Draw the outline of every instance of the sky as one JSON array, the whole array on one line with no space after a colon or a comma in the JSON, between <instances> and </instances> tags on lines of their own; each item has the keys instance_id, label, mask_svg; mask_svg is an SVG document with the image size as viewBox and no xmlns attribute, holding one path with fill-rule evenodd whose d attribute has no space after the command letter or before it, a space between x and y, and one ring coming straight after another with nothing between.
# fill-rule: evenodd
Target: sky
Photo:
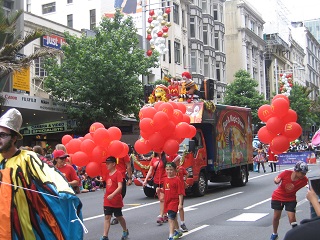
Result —
<instances>
[{"instance_id":1,"label":"sky","mask_svg":"<svg viewBox=\"0 0 320 240\"><path fill-rule=\"evenodd\" d=\"M291 13L288 17L290 21L295 21L308 20L318 18L320 18L320 1L318 0L281 0L282 2ZM250 2L259 12L263 12L263 2L267 2L264 0L246 0Z\"/></svg>"}]
</instances>

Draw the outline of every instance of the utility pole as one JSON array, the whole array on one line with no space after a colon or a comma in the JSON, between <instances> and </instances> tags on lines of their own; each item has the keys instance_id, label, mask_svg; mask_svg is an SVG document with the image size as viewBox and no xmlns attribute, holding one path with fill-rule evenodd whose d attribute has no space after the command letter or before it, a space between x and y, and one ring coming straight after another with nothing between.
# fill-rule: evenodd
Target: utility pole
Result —
<instances>
[{"instance_id":1,"label":"utility pole","mask_svg":"<svg viewBox=\"0 0 320 240\"><path fill-rule=\"evenodd\" d=\"M144 52L146 52L147 45L146 38L146 0L142 0L141 2L142 6L142 47ZM147 76L143 75L142 76L142 81L143 85L144 85L148 84L148 80Z\"/></svg>"}]
</instances>

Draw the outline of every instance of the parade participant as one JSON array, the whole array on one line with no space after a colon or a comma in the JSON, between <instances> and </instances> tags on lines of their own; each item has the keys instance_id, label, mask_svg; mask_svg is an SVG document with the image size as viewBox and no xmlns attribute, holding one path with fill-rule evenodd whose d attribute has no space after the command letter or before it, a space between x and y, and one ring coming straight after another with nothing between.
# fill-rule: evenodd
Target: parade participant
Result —
<instances>
[{"instance_id":1,"label":"parade participant","mask_svg":"<svg viewBox=\"0 0 320 240\"><path fill-rule=\"evenodd\" d=\"M276 156L271 150L269 145L268 150L268 162L271 168L271 172L276 172L276 163L278 162L277 158L277 154Z\"/></svg>"},{"instance_id":2,"label":"parade participant","mask_svg":"<svg viewBox=\"0 0 320 240\"><path fill-rule=\"evenodd\" d=\"M149 169L145 179L142 186L146 187L148 179L153 175L154 185L155 189L163 187L163 183L164 179L166 176L165 169L165 165L167 161L166 156L164 152L160 153L155 152L154 155L151 160L149 165ZM157 218L157 222L160 226L164 221L165 223L164 215L164 197L163 193L158 194L158 196L160 204L160 213L158 217Z\"/></svg>"},{"instance_id":3,"label":"parade participant","mask_svg":"<svg viewBox=\"0 0 320 240\"><path fill-rule=\"evenodd\" d=\"M36 155L40 158L39 159L46 163L50 166L54 166L53 163L44 156L44 151L42 147L38 145L34 146L32 150L36 153L38 154Z\"/></svg>"},{"instance_id":4,"label":"parade participant","mask_svg":"<svg viewBox=\"0 0 320 240\"><path fill-rule=\"evenodd\" d=\"M296 192L303 187L307 185L308 179L305 174L308 172L308 166L305 162L299 161L295 164L294 171L290 170L286 170L282 172L277 176L275 177L274 182L275 184L279 184L278 188L273 192L272 197L271 204L271 208L274 209L273 224L273 233L271 236L270 240L274 240L278 239L278 234L277 232L282 211L284 207L287 212L288 218L290 223L292 227L296 227L297 225L295 212L297 203L296 198Z\"/></svg>"},{"instance_id":5,"label":"parade participant","mask_svg":"<svg viewBox=\"0 0 320 240\"><path fill-rule=\"evenodd\" d=\"M105 176L106 184L106 191L104 197L104 216L105 214L103 235L100 240L109 240L108 235L110 227L110 221L113 214L119 222L123 230L123 234L122 235L121 240L125 240L128 239L129 232L127 228L125 220L122 213L123 201L121 193L123 184L122 185L123 180L122 175L116 168L116 158L111 156L106 159L106 165L109 173Z\"/></svg>"},{"instance_id":6,"label":"parade participant","mask_svg":"<svg viewBox=\"0 0 320 240\"><path fill-rule=\"evenodd\" d=\"M253 161L257 162L258 166L258 174L260 171L260 165L261 163L264 173L266 172L264 164L266 161L266 154L265 150L260 142L258 145L258 148L254 151L257 151L257 155L253 158Z\"/></svg>"},{"instance_id":7,"label":"parade participant","mask_svg":"<svg viewBox=\"0 0 320 240\"><path fill-rule=\"evenodd\" d=\"M182 232L179 229L177 218L177 212L182 210L183 206L183 191L184 187L183 184L177 176L176 165L174 162L168 162L165 168L167 176L164 180L163 188L158 188L157 190L158 194L164 191L164 210L168 213L169 225L169 236L168 240L177 239L182 236Z\"/></svg>"},{"instance_id":8,"label":"parade participant","mask_svg":"<svg viewBox=\"0 0 320 240\"><path fill-rule=\"evenodd\" d=\"M78 240L83 239L83 228L81 208L82 204L69 185L61 173L55 168L48 165L40 160L35 152L24 150L18 150L15 143L23 137L19 132L22 124L22 117L20 112L16 109L9 109L0 119L0 177L1 181L0 188L1 195L0 202L1 221L0 235L0 239L65 239Z\"/></svg>"}]
</instances>

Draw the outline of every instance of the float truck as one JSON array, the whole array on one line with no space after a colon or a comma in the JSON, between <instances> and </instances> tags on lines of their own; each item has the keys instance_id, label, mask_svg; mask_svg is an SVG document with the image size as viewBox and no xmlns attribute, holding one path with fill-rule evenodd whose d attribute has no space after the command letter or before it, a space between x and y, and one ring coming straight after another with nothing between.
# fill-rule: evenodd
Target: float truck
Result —
<instances>
[{"instance_id":1,"label":"float truck","mask_svg":"<svg viewBox=\"0 0 320 240\"><path fill-rule=\"evenodd\" d=\"M186 182L188 187L187 192L199 196L203 196L206 192L208 185L208 181L213 182L230 182L232 186L240 187L245 186L248 181L249 169L249 165L252 164L252 156L253 152L252 145L252 130L251 109L233 106L221 105L215 105L211 102L202 102L184 103L186 107L186 114L190 116L190 122L196 129L196 135L191 139L187 138L180 144L179 155L181 155L181 164L185 167L189 174ZM135 174L137 178L134 181L136 185L141 186L141 182L147 174L150 158L146 158L142 159L137 156L134 160ZM155 192L145 187L145 195L149 197L153 197Z\"/></svg>"}]
</instances>

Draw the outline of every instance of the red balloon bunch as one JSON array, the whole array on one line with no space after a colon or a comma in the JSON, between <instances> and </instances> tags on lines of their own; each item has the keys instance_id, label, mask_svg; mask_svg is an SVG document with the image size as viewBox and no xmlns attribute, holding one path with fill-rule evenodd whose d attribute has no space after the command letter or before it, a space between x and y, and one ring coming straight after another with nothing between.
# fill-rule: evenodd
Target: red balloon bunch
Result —
<instances>
[{"instance_id":1,"label":"red balloon bunch","mask_svg":"<svg viewBox=\"0 0 320 240\"><path fill-rule=\"evenodd\" d=\"M267 124L258 131L258 137L261 142L269 144L271 149L275 154L279 154L287 151L290 145L290 142L298 138L302 133L302 129L300 125L296 123L297 119L297 114L294 110L290 109L290 102L287 96L282 94L277 94L272 100L271 105L265 105L261 106L258 110L258 115L259 119Z\"/></svg>"},{"instance_id":2,"label":"red balloon bunch","mask_svg":"<svg viewBox=\"0 0 320 240\"><path fill-rule=\"evenodd\" d=\"M62 142L66 147L68 153L72 155L72 162L76 165L80 167L86 166L86 171L89 176L93 177L101 174L101 169L104 169L106 167L101 167L102 162L104 162L108 156L113 156L117 158L121 158L128 154L129 149L127 144L120 141L122 134L120 129L116 127L111 127L107 130L102 123L96 122L90 126L89 131L83 138L74 138L69 135L64 135L62 138Z\"/></svg>"},{"instance_id":3,"label":"red balloon bunch","mask_svg":"<svg viewBox=\"0 0 320 240\"><path fill-rule=\"evenodd\" d=\"M139 125L141 138L135 142L134 149L141 154L146 154L152 150L158 152L164 151L166 154L171 155L177 153L179 149L179 145L183 140L185 138L191 138L195 136L196 132L196 128L190 124L190 117L184 113L186 113L186 108L183 103L169 102L156 102L153 107L149 106L142 108L139 113L140 122Z\"/></svg>"}]
</instances>

